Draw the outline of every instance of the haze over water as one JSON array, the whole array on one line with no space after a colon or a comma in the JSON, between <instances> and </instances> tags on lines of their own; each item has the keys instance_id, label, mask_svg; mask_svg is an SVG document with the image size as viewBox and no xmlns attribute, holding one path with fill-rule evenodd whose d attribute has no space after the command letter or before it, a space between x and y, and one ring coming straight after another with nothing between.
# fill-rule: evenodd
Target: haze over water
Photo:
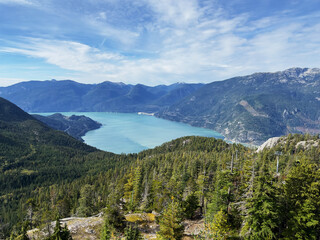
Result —
<instances>
[{"instance_id":1,"label":"haze over water","mask_svg":"<svg viewBox=\"0 0 320 240\"><path fill-rule=\"evenodd\" d=\"M223 136L212 130L195 127L182 123L175 122L157 118L152 116L140 115L133 113L120 113L98 112L62 112L62 114L67 116L76 115L84 115L104 125L101 128L88 132L83 138L86 144L93 146L99 149L115 153L136 153L146 149L153 148L174 139L185 136L202 136L219 138L223 138ZM40 113L43 115L49 115L53 113Z\"/></svg>"}]
</instances>

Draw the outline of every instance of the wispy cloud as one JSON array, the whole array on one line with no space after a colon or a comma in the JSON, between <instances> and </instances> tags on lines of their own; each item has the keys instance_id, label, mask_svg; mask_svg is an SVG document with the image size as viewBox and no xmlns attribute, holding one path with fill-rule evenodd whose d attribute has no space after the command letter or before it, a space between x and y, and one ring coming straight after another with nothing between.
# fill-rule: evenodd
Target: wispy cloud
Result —
<instances>
[{"instance_id":1,"label":"wispy cloud","mask_svg":"<svg viewBox=\"0 0 320 240\"><path fill-rule=\"evenodd\" d=\"M120 41L122 44L131 46L137 39L139 37L139 33L130 30L118 28L116 28L112 26L106 22L106 17L101 17L101 13L98 13L98 18L95 16L87 16L83 17L83 22L97 32L95 32L95 33L101 36L105 39L107 38L109 39L113 39L117 41ZM103 13L102 16L104 16Z\"/></svg>"},{"instance_id":2,"label":"wispy cloud","mask_svg":"<svg viewBox=\"0 0 320 240\"><path fill-rule=\"evenodd\" d=\"M153 0L145 0L151 7L156 14L156 16L160 22L168 24L172 24L178 27L185 27L194 22L198 20L199 16L199 9L198 2L195 0L183 1L185 0L165 0L161 1Z\"/></svg>"},{"instance_id":3,"label":"wispy cloud","mask_svg":"<svg viewBox=\"0 0 320 240\"><path fill-rule=\"evenodd\" d=\"M249 12L233 15L219 5L218 1L174 0L157 1L153 0L115 1L96 0L87 2L83 1L76 2L72 1L73 5L80 9L78 13L73 12L69 14L70 9L62 10L58 13L62 6L55 6L54 12L59 16L66 15L65 19L67 27L72 27L77 21L82 26L76 25L78 29L84 28L80 35L71 35L72 29L64 29L65 34L58 39L54 36L38 37L24 37L6 44L0 48L0 52L13 53L44 60L45 62L73 72L70 78L85 82L91 80L95 82L107 80L135 83L139 82L154 85L162 83L171 83L175 81L196 82L209 82L223 79L237 75L247 74L258 71L275 71L294 66L311 67L320 66L319 52L320 46L320 12L314 12L298 16L289 11L278 13L257 18L253 18ZM91 39L82 41L86 37ZM19 0L23 2L28 0Z\"/></svg>"},{"instance_id":4,"label":"wispy cloud","mask_svg":"<svg viewBox=\"0 0 320 240\"><path fill-rule=\"evenodd\" d=\"M27 0L0 0L0 4L14 4L29 5L33 5L34 3L33 1Z\"/></svg>"},{"instance_id":5,"label":"wispy cloud","mask_svg":"<svg viewBox=\"0 0 320 240\"><path fill-rule=\"evenodd\" d=\"M15 43L16 47L6 47L0 48L0 52L13 53L18 54L22 54L31 57L44 59L48 63L53 64L62 68L70 70L84 72L107 71L113 69L112 61L118 61L122 58L117 54L102 52L97 49L81 43L69 41L53 40L42 39L34 38L24 38L25 43L16 44Z\"/></svg>"}]
</instances>

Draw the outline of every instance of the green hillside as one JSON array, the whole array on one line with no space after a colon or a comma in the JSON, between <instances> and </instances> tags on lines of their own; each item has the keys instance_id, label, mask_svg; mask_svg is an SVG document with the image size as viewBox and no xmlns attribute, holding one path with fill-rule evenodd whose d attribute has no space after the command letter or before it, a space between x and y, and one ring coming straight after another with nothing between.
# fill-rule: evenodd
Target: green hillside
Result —
<instances>
[{"instance_id":1,"label":"green hillside","mask_svg":"<svg viewBox=\"0 0 320 240\"><path fill-rule=\"evenodd\" d=\"M160 216L156 218L160 228L157 234L160 239L181 239L183 227L180 222L185 219L205 219L205 227L202 232L197 233L196 239L319 239L320 219L320 140L318 136L304 135L289 135L280 139L271 149L266 148L259 152L239 144L231 144L213 138L195 137L183 137L137 154L119 155L98 151L79 142L63 133L52 130L3 100L2 104L11 106L17 116L25 116L26 119L11 121L1 121L1 191L0 197L1 215L1 238L22 236L22 229L30 229L36 227L44 228L57 217L80 216L91 216L98 213L106 207L105 214L104 235L123 236L135 231L129 223L124 221L123 214L137 212L157 212Z\"/></svg>"},{"instance_id":2,"label":"green hillside","mask_svg":"<svg viewBox=\"0 0 320 240\"><path fill-rule=\"evenodd\" d=\"M102 126L101 123L99 123L83 115L79 116L73 115L68 117L63 115L59 113L57 113L47 116L37 115L39 114L33 114L32 116L38 120L44 123L50 127L57 130L63 131L67 133L71 136L81 141L84 141L81 137L85 135L88 131L94 130L99 128Z\"/></svg>"},{"instance_id":3,"label":"green hillside","mask_svg":"<svg viewBox=\"0 0 320 240\"><path fill-rule=\"evenodd\" d=\"M33 192L37 188L63 182L70 182L85 175L92 175L104 170L114 167L115 163L120 157L110 153L102 152L79 141L60 131L53 130L23 111L13 104L4 99L0 98L0 214L0 220L3 224L4 232L13 224L22 220L23 216L20 208L22 199L27 199ZM108 159L108 162L103 160Z\"/></svg>"},{"instance_id":4,"label":"green hillside","mask_svg":"<svg viewBox=\"0 0 320 240\"><path fill-rule=\"evenodd\" d=\"M319 137L297 135L280 138L277 145L258 153L240 145L228 144L221 140L199 137L185 137L166 143L161 146L151 150L146 150L135 156L135 160L127 161L125 165L119 165L112 170L102 171L98 174L79 178L69 183L54 184L47 188L38 188L29 196L32 202L33 216L29 221L32 226L45 224L44 219L52 218L58 213L63 217L72 215L81 216L90 216L97 213L106 206L119 214L138 212L157 212L161 214L159 218L160 227L169 227L162 219L169 217L167 208L174 208L177 220L206 218L206 223L202 233L198 234L197 239L319 239L320 218L319 220L320 187L318 183L320 179L319 161L320 153L319 149L320 141ZM118 220L108 221L110 231L121 235L123 228L114 227ZM21 203L21 212L25 217L30 204L26 198ZM280 152L278 168L277 174L277 152ZM126 159L131 156L122 156Z\"/></svg>"}]
</instances>

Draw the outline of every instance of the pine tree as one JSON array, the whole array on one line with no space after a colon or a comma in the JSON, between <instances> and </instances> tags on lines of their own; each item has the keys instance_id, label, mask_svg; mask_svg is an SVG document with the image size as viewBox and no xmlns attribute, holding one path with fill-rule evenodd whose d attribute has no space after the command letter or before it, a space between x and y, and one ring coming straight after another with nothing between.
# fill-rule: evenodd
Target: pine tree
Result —
<instances>
[{"instance_id":1,"label":"pine tree","mask_svg":"<svg viewBox=\"0 0 320 240\"><path fill-rule=\"evenodd\" d=\"M70 232L68 228L67 229L67 225L66 222L62 230L62 236L61 240L72 240L72 237Z\"/></svg>"},{"instance_id":2,"label":"pine tree","mask_svg":"<svg viewBox=\"0 0 320 240\"><path fill-rule=\"evenodd\" d=\"M150 204L152 209L158 212L159 212L162 210L164 203L164 198L163 194L164 190L163 184L161 181L157 180L153 180L151 189L149 199L150 197Z\"/></svg>"},{"instance_id":3,"label":"pine tree","mask_svg":"<svg viewBox=\"0 0 320 240\"><path fill-rule=\"evenodd\" d=\"M142 171L140 166L139 166L135 168L134 174L133 185L132 202L132 210L135 210L139 204L139 202L141 198L142 185L141 180L142 182Z\"/></svg>"},{"instance_id":4,"label":"pine tree","mask_svg":"<svg viewBox=\"0 0 320 240\"><path fill-rule=\"evenodd\" d=\"M94 198L94 187L91 185L87 184L82 187L81 188L79 203L80 205L77 210L78 215L81 216L90 216L94 211L94 202L93 204Z\"/></svg>"},{"instance_id":5,"label":"pine tree","mask_svg":"<svg viewBox=\"0 0 320 240\"><path fill-rule=\"evenodd\" d=\"M247 239L253 239L251 240L260 239L276 239L276 231L279 224L278 202L277 195L277 190L274 185L272 177L269 172L265 164L264 163L258 177L256 177L253 188L253 194L251 199L247 199L247 208L248 210L244 225L242 229L241 234Z\"/></svg>"},{"instance_id":6,"label":"pine tree","mask_svg":"<svg viewBox=\"0 0 320 240\"><path fill-rule=\"evenodd\" d=\"M125 218L116 205L110 205L112 206L107 206L105 212L105 218L104 227L107 227L108 229L109 230L105 232L111 231L109 232L115 233L113 232L118 232L122 233L125 227Z\"/></svg>"},{"instance_id":7,"label":"pine tree","mask_svg":"<svg viewBox=\"0 0 320 240\"><path fill-rule=\"evenodd\" d=\"M229 170L220 170L222 171L218 171L216 179L215 188L215 189L212 202L209 204L208 208L207 217L209 221L211 221L216 213L222 209L223 211L227 212L228 210L228 206L231 199L232 178L231 173Z\"/></svg>"},{"instance_id":8,"label":"pine tree","mask_svg":"<svg viewBox=\"0 0 320 240\"><path fill-rule=\"evenodd\" d=\"M286 239L320 239L320 171L316 164L303 163L293 168L286 179L285 190L285 198L287 199L288 213L288 230L284 234Z\"/></svg>"},{"instance_id":9,"label":"pine tree","mask_svg":"<svg viewBox=\"0 0 320 240\"><path fill-rule=\"evenodd\" d=\"M100 236L100 240L110 240L111 238L111 233L110 228L107 221L105 219Z\"/></svg>"},{"instance_id":10,"label":"pine tree","mask_svg":"<svg viewBox=\"0 0 320 240\"><path fill-rule=\"evenodd\" d=\"M68 229L66 223L65 225L62 229L61 225L60 220L61 219L57 218L56 223L56 225L54 229L54 233L49 237L48 236L47 240L72 240L72 237L69 230Z\"/></svg>"},{"instance_id":11,"label":"pine tree","mask_svg":"<svg viewBox=\"0 0 320 240\"><path fill-rule=\"evenodd\" d=\"M207 178L208 177L203 174L200 174L198 177L197 182L196 180L198 191L196 193L198 197L201 209L202 214L203 213L205 198L205 193Z\"/></svg>"},{"instance_id":12,"label":"pine tree","mask_svg":"<svg viewBox=\"0 0 320 240\"><path fill-rule=\"evenodd\" d=\"M140 233L138 228L137 227L133 227L130 223L130 225L126 227L125 232L125 239L128 240L141 240L143 239Z\"/></svg>"},{"instance_id":13,"label":"pine tree","mask_svg":"<svg viewBox=\"0 0 320 240\"><path fill-rule=\"evenodd\" d=\"M186 199L183 204L184 206L184 214L187 219L192 219L194 215L194 214L197 209L199 205L199 200L197 196L193 193L186 198Z\"/></svg>"},{"instance_id":14,"label":"pine tree","mask_svg":"<svg viewBox=\"0 0 320 240\"><path fill-rule=\"evenodd\" d=\"M176 201L172 198L172 200L163 213L161 217L159 225L160 225L160 230L157 234L158 239L163 240L178 240L182 239L183 235L184 227L181 223L182 221L181 213L181 209L178 202Z\"/></svg>"},{"instance_id":15,"label":"pine tree","mask_svg":"<svg viewBox=\"0 0 320 240\"><path fill-rule=\"evenodd\" d=\"M231 228L231 227L228 223L228 214L223 211L224 210L219 210L214 216L213 221L206 226L206 235L207 239L211 239L222 240L226 239L230 232Z\"/></svg>"}]
</instances>

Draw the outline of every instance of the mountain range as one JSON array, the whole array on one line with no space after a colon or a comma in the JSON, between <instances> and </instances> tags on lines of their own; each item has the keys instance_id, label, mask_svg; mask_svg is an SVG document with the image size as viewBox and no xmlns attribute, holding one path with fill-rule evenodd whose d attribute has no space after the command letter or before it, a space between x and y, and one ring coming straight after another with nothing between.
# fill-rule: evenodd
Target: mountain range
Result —
<instances>
[{"instance_id":1,"label":"mountain range","mask_svg":"<svg viewBox=\"0 0 320 240\"><path fill-rule=\"evenodd\" d=\"M134 85L128 85L121 83L104 82L99 84L83 84L68 80L61 81L51 80L49 81L35 81L23 82L7 87L0 87L0 96L16 104L25 111L37 113L40 112L84 112L88 111L99 112L155 112L166 106L169 106L187 96L204 84L192 84L178 83L168 86L162 85L151 87L140 84Z\"/></svg>"},{"instance_id":2,"label":"mountain range","mask_svg":"<svg viewBox=\"0 0 320 240\"><path fill-rule=\"evenodd\" d=\"M159 117L177 121L185 122L195 126L199 126L213 129L221 133L230 140L235 141L260 145L266 140L271 137L284 135L290 133L303 133L320 134L320 69L296 68L292 68L287 70L273 73L257 73L246 76L233 78L223 81L210 83L199 89L179 102L157 113Z\"/></svg>"},{"instance_id":3,"label":"mountain range","mask_svg":"<svg viewBox=\"0 0 320 240\"><path fill-rule=\"evenodd\" d=\"M228 139L234 141L259 145L270 137L279 136L290 133L303 133L320 134L320 114L318 110L320 106L320 70L316 68L293 68L273 73L258 73L205 84L193 84L179 83L167 86L163 85L152 87L139 84L135 85L128 85L121 83L104 82L100 84L82 84L71 81L37 81L23 82L7 87L0 87L0 96L6 98L19 106L27 112L50 112L93 111L130 112L152 112L158 117L187 123L193 125L212 129L222 134Z\"/></svg>"}]
</instances>

